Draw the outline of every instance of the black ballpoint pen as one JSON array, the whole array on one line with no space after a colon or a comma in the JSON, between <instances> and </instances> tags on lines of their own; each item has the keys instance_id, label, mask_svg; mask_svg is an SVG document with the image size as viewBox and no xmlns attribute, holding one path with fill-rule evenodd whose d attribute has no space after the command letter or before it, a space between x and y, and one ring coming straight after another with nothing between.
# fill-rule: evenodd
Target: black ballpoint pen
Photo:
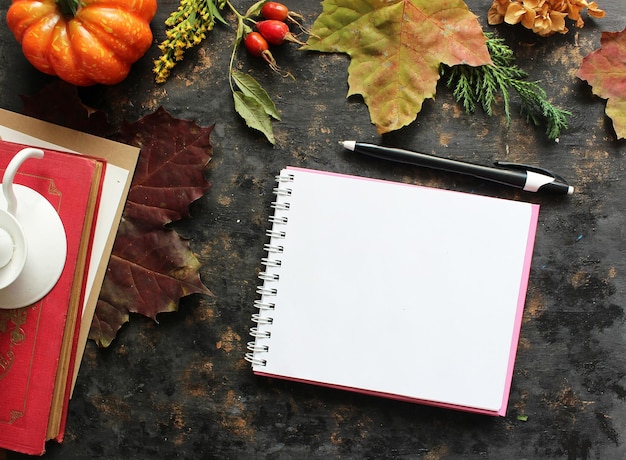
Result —
<instances>
[{"instance_id":1,"label":"black ballpoint pen","mask_svg":"<svg viewBox=\"0 0 626 460\"><path fill-rule=\"evenodd\" d=\"M545 170L530 166L511 163L495 163L501 167L484 166L440 157L433 155L395 148L366 143L361 143L354 141L342 141L341 143L345 149L381 159L467 175L532 192L544 192L558 194L572 194L574 190L565 180Z\"/></svg>"}]
</instances>

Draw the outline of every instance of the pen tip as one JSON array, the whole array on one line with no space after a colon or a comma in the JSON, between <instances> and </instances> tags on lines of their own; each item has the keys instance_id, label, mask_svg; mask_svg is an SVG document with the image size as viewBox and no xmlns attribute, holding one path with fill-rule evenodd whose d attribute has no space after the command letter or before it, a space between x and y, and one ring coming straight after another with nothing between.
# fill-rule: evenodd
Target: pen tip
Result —
<instances>
[{"instance_id":1,"label":"pen tip","mask_svg":"<svg viewBox=\"0 0 626 460\"><path fill-rule=\"evenodd\" d=\"M340 141L340 145L341 143L345 149L353 151L355 150L356 142L357 141Z\"/></svg>"}]
</instances>

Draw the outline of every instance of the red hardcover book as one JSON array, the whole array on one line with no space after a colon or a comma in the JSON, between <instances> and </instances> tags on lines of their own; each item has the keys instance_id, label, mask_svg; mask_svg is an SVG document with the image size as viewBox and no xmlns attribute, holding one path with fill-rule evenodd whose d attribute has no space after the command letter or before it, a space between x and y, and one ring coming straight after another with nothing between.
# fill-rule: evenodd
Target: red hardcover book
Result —
<instances>
[{"instance_id":1,"label":"red hardcover book","mask_svg":"<svg viewBox=\"0 0 626 460\"><path fill-rule=\"evenodd\" d=\"M59 279L47 295L32 305L16 309L0 309L0 416L0 447L32 455L42 455L45 451L45 442L50 439L62 440L64 431L74 365L89 255L105 164L103 160L85 156L69 154L44 148L44 157L40 159L28 159L20 166L13 183L29 187L45 197L60 215L67 241L66 259ZM13 156L25 146L0 141L0 174L2 174ZM45 240L47 228L41 229L41 238Z\"/></svg>"}]
</instances>

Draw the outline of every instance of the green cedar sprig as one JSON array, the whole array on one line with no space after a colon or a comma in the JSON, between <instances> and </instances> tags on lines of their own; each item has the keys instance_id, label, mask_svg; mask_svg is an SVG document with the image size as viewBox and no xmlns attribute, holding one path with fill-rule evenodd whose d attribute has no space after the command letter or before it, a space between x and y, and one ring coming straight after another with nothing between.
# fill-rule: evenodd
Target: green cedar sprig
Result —
<instances>
[{"instance_id":1,"label":"green cedar sprig","mask_svg":"<svg viewBox=\"0 0 626 460\"><path fill-rule=\"evenodd\" d=\"M459 65L445 68L444 73L449 72L447 78L447 87L453 90L453 94L457 102L462 104L467 113L473 113L479 105L490 117L493 113L493 107L497 101L498 93L502 98L507 125L511 118L511 103L510 90L515 91L519 95L521 106L520 112L527 122L531 122L537 126L544 122L546 126L546 133L549 139L557 140L562 130L567 129L570 112L555 106L548 100L547 94L537 81L527 81L528 74L514 63L514 53L505 43L503 39L496 38L490 33L485 33L487 39L486 44L494 64L475 67L467 65Z\"/></svg>"}]
</instances>

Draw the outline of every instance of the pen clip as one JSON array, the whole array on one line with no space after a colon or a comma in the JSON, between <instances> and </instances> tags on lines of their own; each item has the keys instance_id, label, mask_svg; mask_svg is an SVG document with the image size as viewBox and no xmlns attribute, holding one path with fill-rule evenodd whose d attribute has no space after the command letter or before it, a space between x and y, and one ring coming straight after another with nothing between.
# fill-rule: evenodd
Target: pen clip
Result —
<instances>
[{"instance_id":1,"label":"pen clip","mask_svg":"<svg viewBox=\"0 0 626 460\"><path fill-rule=\"evenodd\" d=\"M563 177L548 170L535 166L529 165L510 162L495 161L494 164L501 167L508 169L514 169L533 172L550 176L563 183L567 185L569 184Z\"/></svg>"}]
</instances>

